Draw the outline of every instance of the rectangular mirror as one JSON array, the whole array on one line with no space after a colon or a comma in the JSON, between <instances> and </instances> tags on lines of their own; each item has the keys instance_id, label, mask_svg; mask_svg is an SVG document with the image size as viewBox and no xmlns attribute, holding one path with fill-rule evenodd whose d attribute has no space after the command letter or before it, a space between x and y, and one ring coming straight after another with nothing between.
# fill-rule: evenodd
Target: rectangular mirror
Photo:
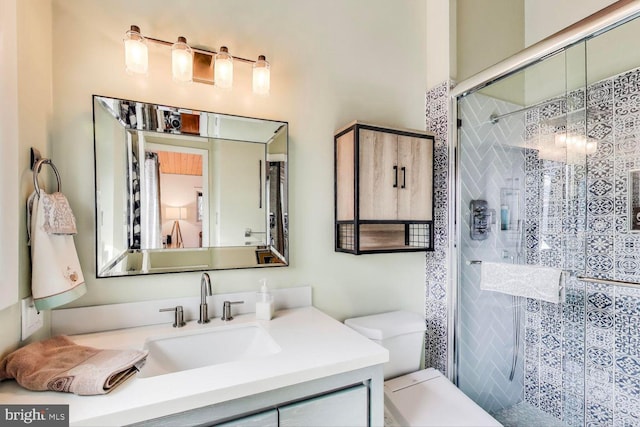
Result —
<instances>
[{"instance_id":1,"label":"rectangular mirror","mask_svg":"<svg viewBox=\"0 0 640 427\"><path fill-rule=\"evenodd\" d=\"M96 208L96 270L99 277L223 269L277 267L288 265L288 124L284 122L236 116L99 96L94 96L94 129Z\"/></svg>"}]
</instances>

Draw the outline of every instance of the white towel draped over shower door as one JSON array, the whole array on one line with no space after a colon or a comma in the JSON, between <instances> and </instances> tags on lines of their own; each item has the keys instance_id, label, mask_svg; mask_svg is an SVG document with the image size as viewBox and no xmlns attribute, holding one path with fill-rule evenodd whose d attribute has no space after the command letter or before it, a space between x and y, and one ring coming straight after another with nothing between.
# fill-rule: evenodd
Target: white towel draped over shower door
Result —
<instances>
[{"instance_id":1,"label":"white towel draped over shower door","mask_svg":"<svg viewBox=\"0 0 640 427\"><path fill-rule=\"evenodd\" d=\"M543 266L485 262L481 262L481 273L480 288L483 290L488 290L502 293L547 301L553 303L557 303L561 302L562 298L563 279L562 270Z\"/></svg>"}]
</instances>

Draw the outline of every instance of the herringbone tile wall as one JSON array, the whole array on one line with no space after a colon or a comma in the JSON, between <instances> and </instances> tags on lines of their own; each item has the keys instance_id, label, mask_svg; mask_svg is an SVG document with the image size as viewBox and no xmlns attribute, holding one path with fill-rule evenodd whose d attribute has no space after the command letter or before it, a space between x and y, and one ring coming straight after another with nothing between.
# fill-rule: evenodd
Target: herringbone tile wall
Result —
<instances>
[{"instance_id":1,"label":"herringbone tile wall","mask_svg":"<svg viewBox=\"0 0 640 427\"><path fill-rule=\"evenodd\" d=\"M489 116L517 109L519 107L479 94L475 94L460 100L459 111L461 121L459 150L460 154L459 173L461 187L460 204L462 213L460 254L462 258L461 269L462 282L458 290L460 303L459 308L460 324L458 378L460 388L486 410L493 412L510 406L522 400L523 394L523 353L521 347L514 381L509 380L514 348L514 300L508 295L480 290L480 265L467 263L475 260L505 262L518 262L518 219L523 218L524 211L519 204L513 204L516 210L509 213L515 229L501 231L500 222L495 216L487 240L472 240L470 234L470 202L477 199L486 200L490 209L499 214L503 189L518 195L524 184L524 123L515 116L503 119L496 124L491 123Z\"/></svg>"}]
</instances>

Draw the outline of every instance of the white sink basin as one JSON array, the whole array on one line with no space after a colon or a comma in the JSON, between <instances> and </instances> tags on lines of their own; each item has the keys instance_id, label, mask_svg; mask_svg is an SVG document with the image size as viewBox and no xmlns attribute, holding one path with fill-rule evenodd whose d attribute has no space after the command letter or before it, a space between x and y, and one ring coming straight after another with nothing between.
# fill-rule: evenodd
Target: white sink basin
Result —
<instances>
[{"instance_id":1,"label":"white sink basin","mask_svg":"<svg viewBox=\"0 0 640 427\"><path fill-rule=\"evenodd\" d=\"M279 353L281 349L266 331L256 324L243 324L239 325L229 325L189 331L178 331L170 336L157 337L147 339L144 348L150 351L146 362L138 375L139 378L151 377L191 369L243 360L256 359Z\"/></svg>"}]
</instances>

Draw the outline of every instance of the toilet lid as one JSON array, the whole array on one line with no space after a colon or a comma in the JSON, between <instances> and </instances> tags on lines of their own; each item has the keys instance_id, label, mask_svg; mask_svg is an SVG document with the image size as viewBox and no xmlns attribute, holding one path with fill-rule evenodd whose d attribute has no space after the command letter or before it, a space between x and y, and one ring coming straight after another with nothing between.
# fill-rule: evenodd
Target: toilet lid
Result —
<instances>
[{"instance_id":1,"label":"toilet lid","mask_svg":"<svg viewBox=\"0 0 640 427\"><path fill-rule=\"evenodd\" d=\"M347 319L343 322L348 326L370 339L377 340L382 340L405 334L424 331L426 328L425 320L422 316L416 313L404 311L394 311L385 313L361 317Z\"/></svg>"},{"instance_id":2,"label":"toilet lid","mask_svg":"<svg viewBox=\"0 0 640 427\"><path fill-rule=\"evenodd\" d=\"M399 424L409 426L501 426L501 424L468 397L439 372L433 368L429 368L386 381L384 386L385 392L385 406Z\"/></svg>"}]
</instances>

